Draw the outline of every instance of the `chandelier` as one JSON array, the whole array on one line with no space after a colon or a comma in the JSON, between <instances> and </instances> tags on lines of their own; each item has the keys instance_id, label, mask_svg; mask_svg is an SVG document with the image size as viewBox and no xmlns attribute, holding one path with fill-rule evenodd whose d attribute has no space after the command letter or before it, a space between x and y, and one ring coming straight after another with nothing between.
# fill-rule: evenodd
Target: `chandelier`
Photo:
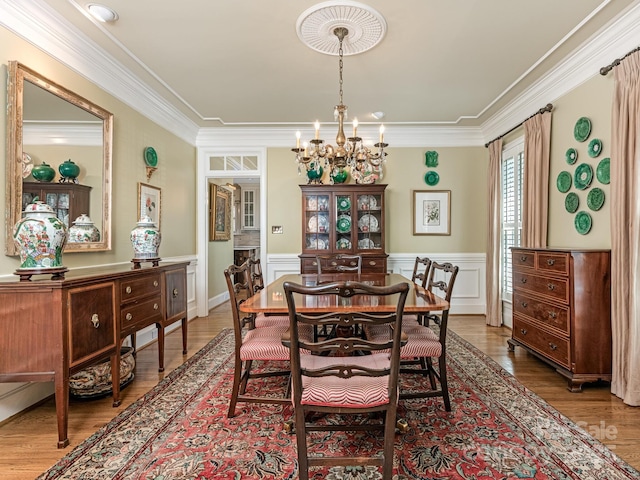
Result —
<instances>
[{"instance_id":1,"label":"chandelier","mask_svg":"<svg viewBox=\"0 0 640 480\"><path fill-rule=\"evenodd\" d=\"M327 144L319 137L320 123L315 121L315 138L300 146L300 131L296 132L296 148L292 149L294 153L299 175L306 174L309 179L308 183L322 183L322 177L325 171L330 171L330 183L342 183L347 180L349 170L356 183L373 183L383 177L383 165L387 154L383 149L389 145L384 142L384 126L380 125L379 136L379 142L374 145L376 152L365 146L361 137L357 136L358 120L353 119L353 136L346 138L344 131L344 123L347 118L347 106L343 104L343 42L350 32L344 27L337 27L333 31L339 42L339 104L335 106L334 117L338 124L338 130L336 138L336 145Z\"/></svg>"}]
</instances>

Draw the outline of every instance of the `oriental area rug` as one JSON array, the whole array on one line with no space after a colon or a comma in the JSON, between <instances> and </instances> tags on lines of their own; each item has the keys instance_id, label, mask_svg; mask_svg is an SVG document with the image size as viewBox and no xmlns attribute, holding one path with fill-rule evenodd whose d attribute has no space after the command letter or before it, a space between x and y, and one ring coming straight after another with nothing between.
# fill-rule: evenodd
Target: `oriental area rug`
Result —
<instances>
[{"instance_id":1,"label":"oriental area rug","mask_svg":"<svg viewBox=\"0 0 640 480\"><path fill-rule=\"evenodd\" d=\"M290 405L239 404L235 418L227 418L228 401L232 382L233 333L225 330L163 381L39 477L43 479L226 479L298 479L295 434L285 432L284 422L293 418ZM509 479L513 478L603 480L638 479L640 474L616 456L602 444L520 384L494 361L455 334L448 335L448 363L452 412L446 412L440 398L401 401L399 415L409 422L408 432L396 436L394 468L394 480L417 479ZM370 433L325 433L310 446L317 455L341 454L346 447L366 453L382 450L381 435ZM328 467L311 471L311 478L334 480L379 479L378 468ZM260 388L268 389L275 395L282 393L282 381L272 377Z\"/></svg>"}]
</instances>

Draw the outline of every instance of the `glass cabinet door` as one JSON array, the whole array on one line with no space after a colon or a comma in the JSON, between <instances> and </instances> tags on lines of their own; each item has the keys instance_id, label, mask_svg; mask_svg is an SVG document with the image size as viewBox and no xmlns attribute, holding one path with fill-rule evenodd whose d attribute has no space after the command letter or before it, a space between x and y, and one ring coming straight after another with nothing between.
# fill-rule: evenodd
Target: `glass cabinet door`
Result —
<instances>
[{"instance_id":1,"label":"glass cabinet door","mask_svg":"<svg viewBox=\"0 0 640 480\"><path fill-rule=\"evenodd\" d=\"M382 195L376 194L359 194L357 197L357 246L359 250L381 250L383 247L383 241L382 237L383 233L382 217L383 201Z\"/></svg>"},{"instance_id":2,"label":"glass cabinet door","mask_svg":"<svg viewBox=\"0 0 640 480\"><path fill-rule=\"evenodd\" d=\"M352 251L353 245L353 236L352 238L353 225L352 210L353 200L351 194L337 194L335 198L335 233L336 243L335 250L345 252Z\"/></svg>"},{"instance_id":3,"label":"glass cabinet door","mask_svg":"<svg viewBox=\"0 0 640 480\"><path fill-rule=\"evenodd\" d=\"M305 248L308 250L326 250L330 249L330 224L329 195L310 195L306 196L304 205L305 209Z\"/></svg>"}]
</instances>

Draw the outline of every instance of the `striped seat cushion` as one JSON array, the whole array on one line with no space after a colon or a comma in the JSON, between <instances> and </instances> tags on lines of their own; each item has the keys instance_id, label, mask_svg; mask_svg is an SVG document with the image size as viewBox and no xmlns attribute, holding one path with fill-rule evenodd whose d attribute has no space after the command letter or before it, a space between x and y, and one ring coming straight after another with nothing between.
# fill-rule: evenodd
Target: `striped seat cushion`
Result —
<instances>
[{"instance_id":1,"label":"striped seat cushion","mask_svg":"<svg viewBox=\"0 0 640 480\"><path fill-rule=\"evenodd\" d=\"M282 344L282 335L288 330L288 326L271 326L267 327L257 328L246 331L242 345L240 349L240 357L242 361L251 360L289 360L290 356L289 349Z\"/></svg>"},{"instance_id":2,"label":"striped seat cushion","mask_svg":"<svg viewBox=\"0 0 640 480\"><path fill-rule=\"evenodd\" d=\"M258 313L254 320L254 324L256 328L260 328L268 326L289 326L289 315L266 315L263 313Z\"/></svg>"},{"instance_id":3,"label":"striped seat cushion","mask_svg":"<svg viewBox=\"0 0 640 480\"><path fill-rule=\"evenodd\" d=\"M303 389L301 403L306 405L354 408L365 408L383 405L389 403L388 386L388 376L375 377L355 376L348 379L344 379L332 376L322 377L312 377L302 376ZM326 357L314 355L301 356L301 364L303 368L312 369L335 365L357 365L377 369L388 368L390 364L389 356L383 352L370 355L342 357Z\"/></svg>"},{"instance_id":4,"label":"striped seat cushion","mask_svg":"<svg viewBox=\"0 0 640 480\"><path fill-rule=\"evenodd\" d=\"M403 315L402 320L402 325L403 329L410 326L416 326L420 325L417 315L405 314L407 315Z\"/></svg>"},{"instance_id":5,"label":"striped seat cushion","mask_svg":"<svg viewBox=\"0 0 640 480\"><path fill-rule=\"evenodd\" d=\"M402 359L407 359L423 357L439 357L442 353L442 346L436 333L428 327L419 325L413 327L403 328L403 332L407 335L408 339L407 343L402 347L400 355ZM391 336L391 331L385 327L372 326L365 329L366 337L373 341L382 341L389 340Z\"/></svg>"}]
</instances>

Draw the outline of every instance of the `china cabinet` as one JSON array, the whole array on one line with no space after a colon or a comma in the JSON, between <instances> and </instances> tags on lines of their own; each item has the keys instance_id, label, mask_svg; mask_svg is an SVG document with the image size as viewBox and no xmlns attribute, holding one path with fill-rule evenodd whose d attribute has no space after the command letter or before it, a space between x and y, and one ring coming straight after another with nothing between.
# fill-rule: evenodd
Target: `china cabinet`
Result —
<instances>
[{"instance_id":1,"label":"china cabinet","mask_svg":"<svg viewBox=\"0 0 640 480\"><path fill-rule=\"evenodd\" d=\"M316 256L331 254L356 254L362 256L362 273L386 273L387 254L385 250L385 185L372 184L370 185L301 185L302 197L302 236L301 273L317 273Z\"/></svg>"},{"instance_id":2,"label":"china cabinet","mask_svg":"<svg viewBox=\"0 0 640 480\"><path fill-rule=\"evenodd\" d=\"M513 323L512 338L507 341L512 352L515 346L520 346L552 366L567 379L569 391L580 392L583 383L611 379L612 336L611 327L610 250L530 249L512 248L513 282Z\"/></svg>"},{"instance_id":3,"label":"china cabinet","mask_svg":"<svg viewBox=\"0 0 640 480\"><path fill-rule=\"evenodd\" d=\"M35 197L47 204L53 209L57 217L64 223L67 228L73 225L74 220L81 215L90 213L90 192L92 187L73 183L24 182L22 188L22 211L30 203L32 203Z\"/></svg>"}]
</instances>

